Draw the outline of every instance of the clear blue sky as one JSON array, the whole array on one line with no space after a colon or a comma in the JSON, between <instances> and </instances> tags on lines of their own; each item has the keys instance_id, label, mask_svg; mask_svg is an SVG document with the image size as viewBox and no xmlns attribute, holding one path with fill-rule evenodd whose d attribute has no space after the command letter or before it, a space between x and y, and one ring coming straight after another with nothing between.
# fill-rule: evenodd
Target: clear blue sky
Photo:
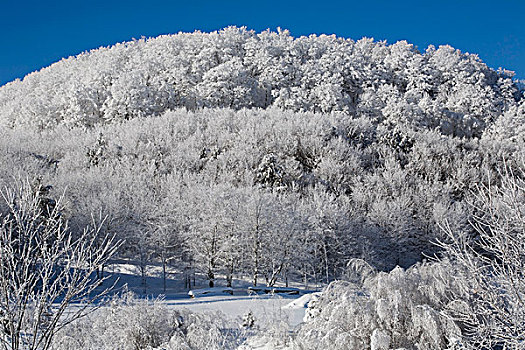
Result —
<instances>
[{"instance_id":1,"label":"clear blue sky","mask_svg":"<svg viewBox=\"0 0 525 350\"><path fill-rule=\"evenodd\" d=\"M422 0L400 1L387 0L337 1L251 1L191 0L185 1L137 0L115 1L108 0L58 1L27 0L23 1L0 0L0 85L66 57L87 50L143 36L147 37L198 29L205 31L217 30L229 25L245 26L258 31L280 27L291 31L293 36L326 33L356 39L366 36L391 43L404 39L424 49L430 44L438 45L449 44L465 52L477 53L492 68L503 67L516 72L518 78L525 79L525 0L501 0L497 1L473 0Z\"/></svg>"}]
</instances>

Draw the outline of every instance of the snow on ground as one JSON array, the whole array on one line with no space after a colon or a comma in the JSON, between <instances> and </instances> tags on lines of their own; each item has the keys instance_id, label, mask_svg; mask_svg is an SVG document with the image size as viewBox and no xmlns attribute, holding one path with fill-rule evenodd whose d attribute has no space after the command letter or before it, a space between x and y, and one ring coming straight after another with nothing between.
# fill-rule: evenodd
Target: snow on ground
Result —
<instances>
[{"instance_id":1,"label":"snow on ground","mask_svg":"<svg viewBox=\"0 0 525 350\"><path fill-rule=\"evenodd\" d=\"M234 280L234 288L226 288L233 294L221 293L206 294L213 289L207 288L207 281L204 275L195 274L197 286L192 288L194 297L190 298L188 294L189 290L184 286L184 275L175 268L169 268L165 292L162 277L162 270L160 266L147 266L146 286L144 286L138 267L132 263L121 262L111 265L106 271L111 277L108 283L114 282L118 277L117 289L131 291L141 297L155 298L160 297L165 305L171 308L184 308L196 313L205 312L220 313L222 317L232 320L241 324L244 316L251 312L255 320L254 327L265 330L265 334L253 336L239 349L248 350L254 350L287 349L287 344L279 343L284 339L303 321L308 303L317 298L318 293L312 293L299 284L295 284L298 294L292 295L285 293L267 293L251 291L247 288L251 285L249 279L240 279ZM223 282L220 278L216 280L218 284Z\"/></svg>"},{"instance_id":2,"label":"snow on ground","mask_svg":"<svg viewBox=\"0 0 525 350\"><path fill-rule=\"evenodd\" d=\"M228 288L221 286L214 288L207 288L207 281L204 275L195 274L196 287L192 288L194 297L188 295L189 290L184 286L184 275L175 268L169 268L165 293L161 266L148 266L147 270L146 287L136 265L131 263L121 263L111 265L106 269L105 274L110 279L104 283L103 287L107 287L116 281L116 293L129 291L135 293L138 298L158 299L169 308L183 308L196 313L207 312L216 313L218 317L228 319L241 325L244 316L251 312L255 320L254 327L264 331L249 337L244 345L238 348L244 350L264 350L275 349L284 350L288 349L288 344L282 342L289 338L290 333L294 331L303 321L308 303L317 298L318 293L306 289L297 282L292 289L299 294L280 293L282 288L277 287L275 293L255 292L247 288L251 285L249 279L239 279L233 281L234 288ZM71 311L80 305L70 305ZM216 283L221 285L222 279L217 279ZM221 289L220 294L214 291ZM222 293L225 289L229 293Z\"/></svg>"},{"instance_id":3,"label":"snow on ground","mask_svg":"<svg viewBox=\"0 0 525 350\"><path fill-rule=\"evenodd\" d=\"M203 296L222 295L228 294L233 295L233 288L229 287L213 287L209 288L195 289L189 291L188 294L191 298L199 297Z\"/></svg>"},{"instance_id":4,"label":"snow on ground","mask_svg":"<svg viewBox=\"0 0 525 350\"><path fill-rule=\"evenodd\" d=\"M315 293L311 293L305 294L297 298L291 302L283 306L282 309L306 309L311 301L314 301L318 299L321 294L320 292L313 292Z\"/></svg>"},{"instance_id":5,"label":"snow on ground","mask_svg":"<svg viewBox=\"0 0 525 350\"><path fill-rule=\"evenodd\" d=\"M249 312L252 312L257 322L270 323L284 322L288 324L291 330L301 323L305 313L305 309L295 308L282 308L292 301L298 298L298 296L271 294L255 295L250 295L244 290L234 290L234 295L223 295L201 296L194 298L179 298L165 299L166 305L176 308L186 308L194 312L215 312L219 311L229 318L234 319L240 319Z\"/></svg>"},{"instance_id":6,"label":"snow on ground","mask_svg":"<svg viewBox=\"0 0 525 350\"><path fill-rule=\"evenodd\" d=\"M150 264L145 267L146 275L146 286L143 285L143 280L140 275L141 271L138 262L122 260L111 263L105 270L105 276L109 275L113 277L107 284L113 283L114 278L118 278L118 286L127 285L127 290L132 291L140 295L157 296L161 294L169 295L172 294L186 293L189 291L184 285L185 275L181 269L174 266L167 266L166 290L164 292L164 285L162 277L162 266ZM205 274L197 273L192 277L192 289L208 288L208 282ZM310 284L304 285L303 283L290 281L290 288L284 288L288 290L298 289L303 290L319 289L324 286L316 284ZM251 275L233 279L233 288L246 288L251 287ZM216 286L225 285L225 277L217 273ZM285 286L277 285L272 289L280 290ZM194 281L197 286L193 285Z\"/></svg>"},{"instance_id":7,"label":"snow on ground","mask_svg":"<svg viewBox=\"0 0 525 350\"><path fill-rule=\"evenodd\" d=\"M305 305L315 297L312 293L302 295L262 294L247 294L246 289L236 289L233 295L202 295L194 298L174 299L164 301L169 307L189 309L193 312L219 312L226 317L238 321L240 326L243 316L251 312L255 319L254 327L264 329L266 334L251 336L238 350L288 350L289 346L285 341L287 337L304 319L306 309Z\"/></svg>"},{"instance_id":8,"label":"snow on ground","mask_svg":"<svg viewBox=\"0 0 525 350\"><path fill-rule=\"evenodd\" d=\"M284 343L268 337L254 337L247 340L247 342L239 347L238 350L287 350L291 349L290 344Z\"/></svg>"}]
</instances>

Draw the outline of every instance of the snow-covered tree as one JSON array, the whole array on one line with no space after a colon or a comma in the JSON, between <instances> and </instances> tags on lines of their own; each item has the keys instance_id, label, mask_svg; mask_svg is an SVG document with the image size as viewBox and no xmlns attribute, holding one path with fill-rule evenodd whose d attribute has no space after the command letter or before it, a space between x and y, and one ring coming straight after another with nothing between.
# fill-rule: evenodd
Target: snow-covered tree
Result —
<instances>
[{"instance_id":1,"label":"snow-covered tree","mask_svg":"<svg viewBox=\"0 0 525 350\"><path fill-rule=\"evenodd\" d=\"M0 215L0 328L1 345L3 349L49 349L53 338L57 331L86 314L96 301L100 301L110 289L99 288L105 279L95 279L92 275L96 270L103 266L116 250L117 246L112 237L107 235L99 240L97 227L86 228L81 234L73 236L61 214L62 206L60 200L53 207L46 204L40 187L36 191L27 183L21 183L18 188L7 187L1 192L2 200ZM67 309L71 303L80 303L75 309Z\"/></svg>"},{"instance_id":2,"label":"snow-covered tree","mask_svg":"<svg viewBox=\"0 0 525 350\"><path fill-rule=\"evenodd\" d=\"M503 170L501 186L493 184L488 187L480 187L473 204L474 217L471 223L475 232L456 232L445 222L443 227L448 237L441 244L445 251L445 256L451 259L452 263L457 266L458 271L456 279L462 289L455 294L455 300L460 307L450 310L450 315L463 325L466 338L474 348L488 348L499 347L515 349L521 349L523 345L525 310L523 303L525 288L523 277L525 261L523 254L525 238L525 230L523 216L525 212L525 183L523 176L522 167L516 173L507 165Z\"/></svg>"}]
</instances>

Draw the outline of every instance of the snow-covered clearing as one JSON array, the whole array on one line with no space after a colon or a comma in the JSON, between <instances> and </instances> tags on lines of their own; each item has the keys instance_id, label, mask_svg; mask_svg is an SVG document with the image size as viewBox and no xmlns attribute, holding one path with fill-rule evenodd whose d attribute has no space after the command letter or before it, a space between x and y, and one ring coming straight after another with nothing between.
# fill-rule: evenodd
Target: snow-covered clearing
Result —
<instances>
[{"instance_id":1,"label":"snow-covered clearing","mask_svg":"<svg viewBox=\"0 0 525 350\"><path fill-rule=\"evenodd\" d=\"M288 324L291 330L296 326L301 323L305 313L306 307L297 308L287 306L301 296L280 295L274 294L255 295L241 294L243 292L238 290L232 295L224 295L202 296L194 298L168 299L164 301L168 306L176 308L186 308L194 312L220 312L230 319L241 318L245 315L250 312L254 315L256 322L273 323L284 322Z\"/></svg>"},{"instance_id":2,"label":"snow-covered clearing","mask_svg":"<svg viewBox=\"0 0 525 350\"><path fill-rule=\"evenodd\" d=\"M249 281L241 279L234 280L234 289L221 286L213 288L205 288L207 281L200 273L196 275L197 286L189 291L184 285L182 272L174 268L169 268L166 289L164 292L160 266L147 266L148 275L145 289L136 264L121 262L108 266L107 271L112 276L110 282L118 278L117 289L132 291L139 298L158 299L169 308L187 309L198 313L205 312L220 313L222 317L241 323L244 316L251 312L254 318L256 327L264 327L278 325L292 332L303 320L308 302L317 294L301 288L297 285L292 288L297 294L281 293L267 293L262 292L255 293L249 289L250 285ZM274 288L279 290L279 286Z\"/></svg>"}]
</instances>

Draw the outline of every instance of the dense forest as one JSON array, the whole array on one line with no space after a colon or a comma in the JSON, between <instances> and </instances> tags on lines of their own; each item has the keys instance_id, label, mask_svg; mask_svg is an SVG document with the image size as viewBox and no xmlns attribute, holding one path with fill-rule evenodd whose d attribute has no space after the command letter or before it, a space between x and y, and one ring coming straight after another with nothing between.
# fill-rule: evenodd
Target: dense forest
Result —
<instances>
[{"instance_id":1,"label":"dense forest","mask_svg":"<svg viewBox=\"0 0 525 350\"><path fill-rule=\"evenodd\" d=\"M105 217L99 235L113 234L123 242L114 258L134 261L145 278L151 263L174 266L184 271L190 288L193 274L204 274L210 285L232 285L236 279L249 279L253 285L285 285L295 282L330 285L296 338L297 349L319 348L318 341L333 345L337 338L350 348L451 348L453 342L486 349L504 345L514 348L521 347L525 309L519 302L525 289L518 268L525 260L518 251L507 261L508 243L501 256L497 239L523 237L525 104L523 85L513 79L513 72L488 68L476 55L463 53L449 46L429 47L423 52L405 41L393 44L366 38L356 41L326 35L294 38L286 31L255 33L244 28L230 27L214 33L181 33L119 44L70 57L0 88L0 184L9 188L28 179L48 202L63 201L62 215L78 235L89 222ZM422 328L420 322L436 324L431 332ZM335 334L330 324L347 324ZM504 279L509 270L519 282ZM366 295L356 294L355 287L372 293ZM469 275L473 268L482 275ZM347 331L361 327L361 333Z\"/></svg>"}]
</instances>

